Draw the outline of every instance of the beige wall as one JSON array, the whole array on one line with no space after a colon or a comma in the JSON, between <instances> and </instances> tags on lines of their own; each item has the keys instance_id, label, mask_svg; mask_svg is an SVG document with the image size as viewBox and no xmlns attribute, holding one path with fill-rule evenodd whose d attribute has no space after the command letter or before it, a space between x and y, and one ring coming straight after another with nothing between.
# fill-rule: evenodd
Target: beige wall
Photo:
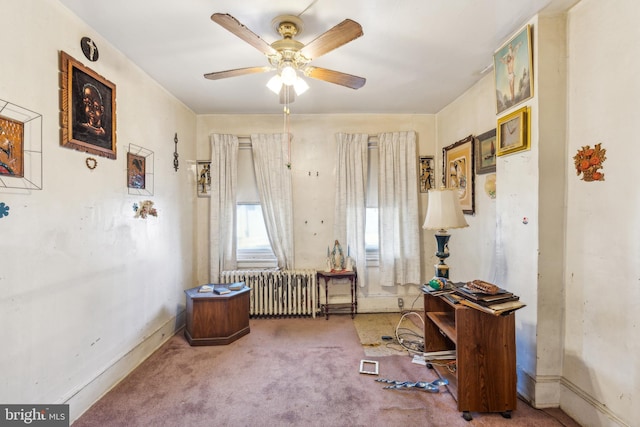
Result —
<instances>
[{"instance_id":1,"label":"beige wall","mask_svg":"<svg viewBox=\"0 0 640 427\"><path fill-rule=\"evenodd\" d=\"M340 132L365 133L375 135L381 132L415 130L418 136L418 155L434 155L435 139L435 115L295 115L295 102L291 107L292 158L295 249L296 268L323 268L327 248L334 240L333 232L335 188L335 134ZM283 132L283 118L279 115L204 115L198 117L197 135L199 160L210 158L209 135L213 133L228 133L238 135L265 132ZM422 307L418 286L409 285L401 287L381 287L377 282L377 268L369 268L367 272L369 285L359 289L358 306L360 312L375 311L397 311L397 297L404 297L406 306ZM198 241L198 280L208 281L208 231L200 234ZM435 264L435 245L432 235L424 240L427 233L417 228L423 240L423 257L429 265ZM198 229L208 230L208 199L200 198L198 202ZM337 285L333 296L337 302L347 298L349 290L346 285L341 288ZM420 194L422 219L426 210L426 194ZM423 277L432 277L432 268L423 269Z\"/></svg>"},{"instance_id":2,"label":"beige wall","mask_svg":"<svg viewBox=\"0 0 640 427\"><path fill-rule=\"evenodd\" d=\"M181 325L184 306L184 289L194 286L194 192L186 160L195 157L195 115L55 0L1 1L2 18L3 63L0 69L0 99L42 114L43 190L30 191L0 189L0 201L10 207L10 215L0 219L0 340L3 344L0 353L0 403L70 403L72 420L165 340ZM97 157L97 167L91 171L84 165L88 154L59 146L58 54L61 49L117 85L117 160ZM126 152L130 143L155 151L154 196L129 196L126 185ZM79 49L82 36L92 36L100 49L99 61L90 64ZM135 220L132 204L147 199L154 200L159 216ZM174 133L179 135L180 170L172 169Z\"/></svg>"},{"instance_id":3,"label":"beige wall","mask_svg":"<svg viewBox=\"0 0 640 427\"><path fill-rule=\"evenodd\" d=\"M182 325L183 289L208 281L206 199L195 198L195 161L209 157L209 133L281 132L282 116L202 116L198 118L54 0L2 1L3 24L0 34L4 40L21 40L4 46L6 61L0 69L0 98L43 114L43 190L30 192L0 189L0 201L11 207L10 215L0 219L1 342L6 343L0 355L0 401L7 403L41 402L70 403L73 419ZM635 74L640 61L632 48L640 43L640 33L634 19L640 15L640 3L632 0L609 1L583 0L564 17L536 17L529 22L534 26L535 97L526 103L532 107L532 150L497 159L497 199L490 199L483 190L486 175L476 176L476 216L467 216L470 227L452 231L450 264L453 280L483 279L500 283L519 293L528 306L517 313L519 392L539 406L559 405L585 426L632 425L640 418L638 352L640 253L638 215L640 196L629 181L640 153L634 125L639 119L634 97L640 90ZM435 155L439 167L442 147L495 127L493 76L489 75L436 115L312 115L292 116L296 257L301 267L317 268L332 238L335 132L417 131L420 155ZM64 50L116 84L118 112L118 160L98 158L98 167L90 172L84 164L87 154L59 147L58 50ZM131 206L144 198L129 195L125 186L127 144L140 145L155 152L155 194L150 197L159 209L159 218L134 219ZM405 306L422 304L416 287L392 289L377 287L372 269L370 286L359 291L362 311L394 311L398 295L405 297ZM576 176L572 158L580 147L601 142L607 150L604 182L585 183ZM430 278L435 260L432 234L420 230L422 240L423 278ZM79 49L79 39L89 34L100 47L100 61L88 65ZM180 170L173 171L173 133L179 134ZM425 215L426 195L420 195L420 216Z\"/></svg>"},{"instance_id":4,"label":"beige wall","mask_svg":"<svg viewBox=\"0 0 640 427\"><path fill-rule=\"evenodd\" d=\"M587 425L637 425L640 418L640 371L636 355L640 353L638 328L640 324L640 193L635 188L635 172L640 154L636 125L640 120L640 111L636 105L640 87L636 71L640 66L640 59L634 46L640 45L640 30L636 23L640 10L640 3L633 0L611 2L584 0L570 12L568 23L569 56L568 63L569 101L567 163L568 181L566 207L567 224L565 282L566 304L566 333L563 369L565 391L562 396L561 404L573 407L571 411ZM599 144L607 150L604 166L605 181L588 183L577 178L572 158L582 146ZM595 399L600 412L593 409L591 399Z\"/></svg>"},{"instance_id":5,"label":"beige wall","mask_svg":"<svg viewBox=\"0 0 640 427\"><path fill-rule=\"evenodd\" d=\"M640 255L638 211L640 193L627 181L639 152L634 125L639 119L633 94L640 93L640 85L634 74L640 61L631 47L640 43L640 34L633 20L640 15L640 3L630 0L613 3L594 0L583 0L565 15L541 15L530 20L534 36L534 98L524 103L532 108L531 150L498 158L496 211L480 208L467 229L457 230L452 239L451 271L467 279L484 274L519 294L528 307L516 312L518 391L538 407L558 406L584 426L632 426L639 418L638 394L640 378L637 367L640 288L638 284ZM489 75L437 115L437 150L471 133L477 134L495 126L493 83ZM586 183L577 177L572 158L581 147L599 143L608 150L604 170L607 181ZM482 176L476 178L476 196L482 192ZM488 246L486 251L477 252L478 239Z\"/></svg>"}]
</instances>

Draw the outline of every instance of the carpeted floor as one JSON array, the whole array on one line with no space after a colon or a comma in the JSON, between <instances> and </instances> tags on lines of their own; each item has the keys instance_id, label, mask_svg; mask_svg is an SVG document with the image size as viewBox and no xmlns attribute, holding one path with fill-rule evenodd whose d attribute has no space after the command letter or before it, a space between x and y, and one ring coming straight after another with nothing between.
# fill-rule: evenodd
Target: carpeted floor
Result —
<instances>
[{"instance_id":1,"label":"carpeted floor","mask_svg":"<svg viewBox=\"0 0 640 427\"><path fill-rule=\"evenodd\" d=\"M191 347L181 333L173 337L149 358L73 423L73 427L149 426L194 427L227 426L322 426L337 427L348 426L387 427L391 426L472 427L539 427L578 426L562 412L539 411L521 402L510 420L498 414L473 413L474 419L468 423L462 418L451 395L444 389L439 393L429 393L418 390L387 390L371 375L359 373L360 360L369 359L379 361L380 377L400 380L429 381L436 379L435 373L423 366L412 363L409 356L367 357L364 352L350 316L333 315L328 319L269 319L251 320L249 334L226 346Z\"/></svg>"}]
</instances>

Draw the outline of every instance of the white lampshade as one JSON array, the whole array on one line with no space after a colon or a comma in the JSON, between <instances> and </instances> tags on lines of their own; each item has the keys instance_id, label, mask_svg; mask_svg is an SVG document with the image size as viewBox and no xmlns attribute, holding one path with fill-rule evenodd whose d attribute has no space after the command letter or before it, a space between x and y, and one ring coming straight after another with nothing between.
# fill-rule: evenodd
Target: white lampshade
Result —
<instances>
[{"instance_id":1,"label":"white lampshade","mask_svg":"<svg viewBox=\"0 0 640 427\"><path fill-rule=\"evenodd\" d=\"M452 188L442 188L438 190L434 189L428 190L428 203L426 216L422 229L437 230L468 227L464 214L460 205L457 190Z\"/></svg>"},{"instance_id":2,"label":"white lampshade","mask_svg":"<svg viewBox=\"0 0 640 427\"><path fill-rule=\"evenodd\" d=\"M281 70L280 74L282 81L282 83L288 86L292 86L296 81L298 76L297 75L296 71L293 67L289 65L285 65Z\"/></svg>"},{"instance_id":3,"label":"white lampshade","mask_svg":"<svg viewBox=\"0 0 640 427\"><path fill-rule=\"evenodd\" d=\"M306 92L309 88L309 86L306 82L306 81L299 77L297 77L296 81L294 84L294 89L296 93L296 95L301 95Z\"/></svg>"},{"instance_id":4,"label":"white lampshade","mask_svg":"<svg viewBox=\"0 0 640 427\"><path fill-rule=\"evenodd\" d=\"M280 76L281 75L276 74L268 81L267 86L270 90L276 94L279 94L281 90L282 86L282 80Z\"/></svg>"}]
</instances>

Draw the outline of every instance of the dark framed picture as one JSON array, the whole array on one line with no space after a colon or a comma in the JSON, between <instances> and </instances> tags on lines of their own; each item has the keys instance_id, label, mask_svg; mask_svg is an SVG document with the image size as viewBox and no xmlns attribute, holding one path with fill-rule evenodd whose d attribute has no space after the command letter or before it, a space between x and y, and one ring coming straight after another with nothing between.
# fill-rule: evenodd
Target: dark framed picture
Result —
<instances>
[{"instance_id":1,"label":"dark framed picture","mask_svg":"<svg viewBox=\"0 0 640 427\"><path fill-rule=\"evenodd\" d=\"M114 84L74 59L61 50L60 55L61 81L61 145L70 148L100 156L116 159L116 112L115 108L116 88Z\"/></svg>"},{"instance_id":2,"label":"dark framed picture","mask_svg":"<svg viewBox=\"0 0 640 427\"><path fill-rule=\"evenodd\" d=\"M531 26L527 25L521 30L511 39L498 49L494 55L494 68L496 99L496 112L499 114L508 109L517 105L533 96L532 59L531 32Z\"/></svg>"},{"instance_id":3,"label":"dark framed picture","mask_svg":"<svg viewBox=\"0 0 640 427\"><path fill-rule=\"evenodd\" d=\"M142 195L154 195L154 152L145 148L133 144L129 144L127 155L127 186L129 194Z\"/></svg>"},{"instance_id":4,"label":"dark framed picture","mask_svg":"<svg viewBox=\"0 0 640 427\"><path fill-rule=\"evenodd\" d=\"M420 180L419 178L420 190L421 193L427 193L429 189L435 188L435 179L434 175L435 173L434 156L420 156L419 159Z\"/></svg>"},{"instance_id":5,"label":"dark framed picture","mask_svg":"<svg viewBox=\"0 0 640 427\"><path fill-rule=\"evenodd\" d=\"M497 124L497 155L501 156L529 149L530 145L529 130L530 107L523 107L498 119Z\"/></svg>"},{"instance_id":6,"label":"dark framed picture","mask_svg":"<svg viewBox=\"0 0 640 427\"><path fill-rule=\"evenodd\" d=\"M211 169L210 171L211 161L197 161L197 171L198 177L196 182L197 184L197 197L210 197L211 187Z\"/></svg>"},{"instance_id":7,"label":"dark framed picture","mask_svg":"<svg viewBox=\"0 0 640 427\"><path fill-rule=\"evenodd\" d=\"M471 135L461 140L443 148L443 183L446 188L453 188L457 189L460 204L465 214L475 214L474 181L474 137Z\"/></svg>"},{"instance_id":8,"label":"dark framed picture","mask_svg":"<svg viewBox=\"0 0 640 427\"><path fill-rule=\"evenodd\" d=\"M482 174L491 173L496 171L496 130L495 128L476 137L475 149L475 158L476 174Z\"/></svg>"}]
</instances>

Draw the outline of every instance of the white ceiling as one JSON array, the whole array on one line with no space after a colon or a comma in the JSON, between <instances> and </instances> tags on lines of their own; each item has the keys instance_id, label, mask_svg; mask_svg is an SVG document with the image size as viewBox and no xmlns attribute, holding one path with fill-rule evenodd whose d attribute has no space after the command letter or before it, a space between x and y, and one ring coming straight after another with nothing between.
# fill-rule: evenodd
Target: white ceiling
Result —
<instances>
[{"instance_id":1,"label":"white ceiling","mask_svg":"<svg viewBox=\"0 0 640 427\"><path fill-rule=\"evenodd\" d=\"M297 98L291 106L291 114L339 113L437 113L491 70L493 53L533 16L547 6L565 8L568 0L243 0L59 0L68 8L196 113L280 113L282 109L277 97L264 86L273 72L236 77L214 81L205 79L204 73L245 67L269 65L263 54L209 19L214 12L229 13L269 44L280 38L271 25L272 18L284 14L301 15L305 28L296 38L303 43L307 43L348 17L363 25L363 36L313 61L313 65L367 78L365 86L357 90L308 78L310 90ZM109 61L101 50L99 61Z\"/></svg>"}]
</instances>

